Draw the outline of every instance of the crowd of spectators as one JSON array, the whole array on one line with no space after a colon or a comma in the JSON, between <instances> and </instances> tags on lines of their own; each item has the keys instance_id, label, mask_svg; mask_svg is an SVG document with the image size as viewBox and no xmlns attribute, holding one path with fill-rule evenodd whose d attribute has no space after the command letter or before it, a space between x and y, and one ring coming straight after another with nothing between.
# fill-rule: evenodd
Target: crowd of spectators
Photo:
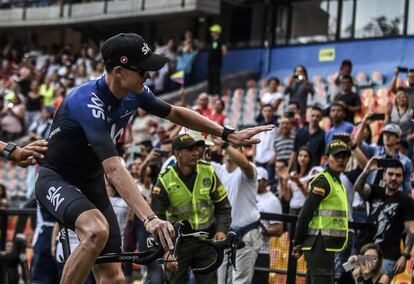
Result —
<instances>
[{"instance_id":1,"label":"crowd of spectators","mask_svg":"<svg viewBox=\"0 0 414 284\"><path fill-rule=\"evenodd\" d=\"M297 65L285 84L275 77L267 79L267 84L257 92L256 100L259 108L256 119L258 125L272 124L276 126L272 131L260 133L261 143L243 150L243 154L254 166L260 186L260 194L272 195L280 206L273 206L270 213L286 213L298 215L306 199L308 185L313 176L323 169L325 146L338 136L347 137L349 143L359 148L358 156L353 157L341 179L347 190L351 221L368 222L373 219L374 205L384 211L389 207L378 206L378 200L365 199L352 186L363 171L367 161L373 157L398 159L403 165L404 173L402 192L411 197L413 145L414 136L413 117L414 70L407 70L407 82L398 76L402 69L396 68L387 96L392 98L381 121L373 120L370 111L364 109L361 96L361 90L355 83L355 77L352 73L352 62L345 59L327 89L326 98L318 98L318 85L311 81L305 66ZM70 47L54 48L49 51L38 49L25 50L14 43L1 48L0 85L0 140L25 144L36 139L47 138L53 115L66 95L77 85L100 76L105 72L95 44L84 45L77 54ZM168 166L176 164L172 149L172 140L180 133L188 133L198 139L206 140L208 145L199 156L223 165L226 161L222 148L214 145L212 137L190 131L154 118L139 109L131 121L118 148L144 197L151 205L152 189L160 172ZM160 40L154 44L156 53L165 54L170 62L147 82L157 94L180 87L168 78L175 70L184 70L186 85L193 82L192 67L201 45L187 31L180 45L174 38L169 38L164 46ZM223 125L230 123L227 114L228 97L201 93L193 105L188 105L185 96L185 90L181 90L182 104ZM400 232L389 230L376 239L350 238L349 248L340 259L341 263L351 255L359 252L364 245L370 242L376 242L385 263L397 261L401 255L389 254L383 248L391 242L399 242L403 236ZM121 221L126 232L124 245L128 250L135 249L146 229L135 218L130 216L128 220ZM387 204L396 208L385 221L379 220L380 225L386 226L403 219L407 221L414 219L414 208L402 207L398 200ZM376 170L368 176L369 184L384 188L383 170ZM337 265L336 279L346 277L341 265ZM3 186L1 198L2 207L8 204L6 191ZM29 169L27 179L32 183L36 168ZM33 189L27 184L28 197L32 198ZM381 134L375 138L373 132ZM366 234L358 231L357 236Z\"/></svg>"}]
</instances>

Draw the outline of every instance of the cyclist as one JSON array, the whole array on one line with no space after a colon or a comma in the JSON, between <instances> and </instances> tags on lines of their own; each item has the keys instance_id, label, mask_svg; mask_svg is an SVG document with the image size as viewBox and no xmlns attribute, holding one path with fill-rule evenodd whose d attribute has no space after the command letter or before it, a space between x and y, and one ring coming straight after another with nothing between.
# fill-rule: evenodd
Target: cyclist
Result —
<instances>
[{"instance_id":1,"label":"cyclist","mask_svg":"<svg viewBox=\"0 0 414 284\"><path fill-rule=\"evenodd\" d=\"M227 197L227 193L214 171L213 167L207 162L200 160L201 153L200 148L204 146L204 140L195 141L189 134L181 134L172 141L173 149L177 162L174 166L170 166L158 176L157 182L153 190L152 199L152 207L159 216L172 222L183 220L189 221L193 230L198 231L207 231L215 240L225 239L231 222L231 208ZM170 283L187 283L187 271L190 266L203 267L213 262L216 255L213 249L204 245L195 239L186 239L185 245L181 244L177 252L178 262L167 263L167 269L173 272L169 278ZM217 283L216 271L203 275L195 274L196 283Z\"/></svg>"},{"instance_id":2,"label":"cyclist","mask_svg":"<svg viewBox=\"0 0 414 284\"><path fill-rule=\"evenodd\" d=\"M136 215L145 222L147 231L159 239L165 249L173 249L174 229L170 223L157 218L139 192L133 179L123 164L114 145L122 134L127 123L135 111L139 108L187 127L219 136L240 144L248 144L259 143L258 139L252 138L258 132L270 130L272 126L266 126L246 129L239 132L223 127L186 108L173 106L157 98L144 84L149 75L148 71L157 71L167 62L167 58L152 53L147 43L140 35L123 33L112 37L105 41L101 47L101 53L106 72L102 77L87 82L77 87L64 99L54 118L48 140L49 148L41 164L35 190L38 201L44 207L63 225L75 231L80 240L80 244L72 253L64 267L61 283L83 283L92 268L98 282L116 283L125 282L120 263L94 264L99 254L118 253L122 250L119 227L113 210L105 190L104 174Z\"/></svg>"}]
</instances>

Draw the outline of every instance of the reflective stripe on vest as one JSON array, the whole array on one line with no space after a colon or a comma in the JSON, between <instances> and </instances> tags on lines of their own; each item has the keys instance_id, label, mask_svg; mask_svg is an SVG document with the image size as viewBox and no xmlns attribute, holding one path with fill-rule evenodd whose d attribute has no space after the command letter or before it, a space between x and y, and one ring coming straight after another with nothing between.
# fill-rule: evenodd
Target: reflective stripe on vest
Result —
<instances>
[{"instance_id":1,"label":"reflective stripe on vest","mask_svg":"<svg viewBox=\"0 0 414 284\"><path fill-rule=\"evenodd\" d=\"M169 167L166 172L159 177L159 179L166 191L169 201L169 207L166 213L167 219L171 222L175 222L181 220L189 220L193 230L199 230L206 229L212 225L214 221L214 206L209 194L216 184L216 180L214 174L214 169L209 165L202 163L198 163L196 167L197 174L192 193L180 178L173 167Z\"/></svg>"},{"instance_id":2,"label":"reflective stripe on vest","mask_svg":"<svg viewBox=\"0 0 414 284\"><path fill-rule=\"evenodd\" d=\"M316 236L320 235L325 238L342 238L345 240L337 247L327 247L326 243L324 248L328 251L342 251L345 247L347 243L348 233L348 206L346 192L340 181L334 179L326 170L315 176L323 175L326 179L330 187L330 193L320 203L318 210L316 210L308 227L308 235ZM305 250L309 250L312 248L307 246L302 248Z\"/></svg>"}]
</instances>

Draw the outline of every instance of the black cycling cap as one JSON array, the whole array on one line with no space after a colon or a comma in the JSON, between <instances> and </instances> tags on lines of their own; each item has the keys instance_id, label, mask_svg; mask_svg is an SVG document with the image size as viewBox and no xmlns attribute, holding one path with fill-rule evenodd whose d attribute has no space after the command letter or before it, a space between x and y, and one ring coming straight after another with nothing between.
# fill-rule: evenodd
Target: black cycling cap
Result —
<instances>
[{"instance_id":1,"label":"black cycling cap","mask_svg":"<svg viewBox=\"0 0 414 284\"><path fill-rule=\"evenodd\" d=\"M110 69L111 69L117 66L121 66L125 68L135 70L156 71L162 68L168 60L168 58L157 54L153 54L149 46L140 35L133 33L120 33L106 40L102 45L100 49L104 65Z\"/></svg>"}]
</instances>

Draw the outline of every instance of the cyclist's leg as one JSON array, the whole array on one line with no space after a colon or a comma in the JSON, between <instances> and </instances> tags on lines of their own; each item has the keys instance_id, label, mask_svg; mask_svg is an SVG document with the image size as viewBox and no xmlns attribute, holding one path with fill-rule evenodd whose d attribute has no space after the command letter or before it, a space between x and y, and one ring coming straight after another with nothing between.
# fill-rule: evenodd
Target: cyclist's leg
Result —
<instances>
[{"instance_id":1,"label":"cyclist's leg","mask_svg":"<svg viewBox=\"0 0 414 284\"><path fill-rule=\"evenodd\" d=\"M123 272L122 273L121 263L103 263L101 264L96 264L93 268L93 272L95 277L96 283L103 284L107 284L105 283L112 284L125 283L125 280Z\"/></svg>"},{"instance_id":2,"label":"cyclist's leg","mask_svg":"<svg viewBox=\"0 0 414 284\"><path fill-rule=\"evenodd\" d=\"M118 254L122 252L121 246L121 242L120 231L116 216L112 206L108 198L108 202L102 202L102 199L99 201L92 200L94 204L97 204L98 208L102 213L105 217L108 222L109 228L109 234L108 239L105 246L101 252L100 255L111 253L118 253ZM97 283L125 283L125 278L122 270L121 263L107 263L105 264L98 264L93 267L93 271ZM92 199L97 197L89 197Z\"/></svg>"},{"instance_id":3,"label":"cyclist's leg","mask_svg":"<svg viewBox=\"0 0 414 284\"><path fill-rule=\"evenodd\" d=\"M108 238L109 232L109 225L103 214L94 206L78 188L67 182L58 174L51 169L41 168L35 189L38 201L62 224L70 229L75 230L80 240L80 244L72 253L66 262L62 276L61 283L84 283L88 275L92 268L97 257L104 247ZM91 184L85 184L84 188L89 188Z\"/></svg>"}]
</instances>

